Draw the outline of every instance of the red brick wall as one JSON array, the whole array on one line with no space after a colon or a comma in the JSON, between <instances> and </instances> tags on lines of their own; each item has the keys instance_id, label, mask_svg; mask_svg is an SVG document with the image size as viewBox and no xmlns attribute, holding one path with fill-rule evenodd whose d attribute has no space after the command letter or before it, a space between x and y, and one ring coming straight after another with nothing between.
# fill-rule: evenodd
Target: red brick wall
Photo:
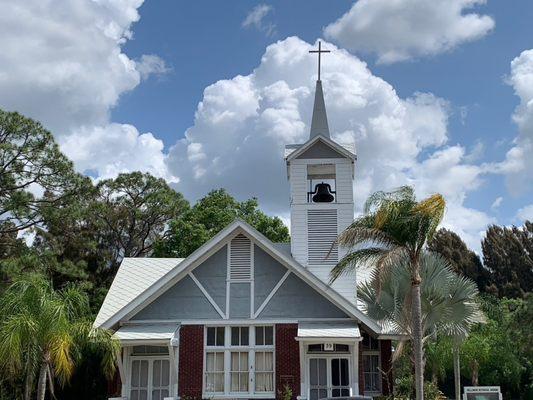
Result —
<instances>
[{"instance_id":1,"label":"red brick wall","mask_svg":"<svg viewBox=\"0 0 533 400\"><path fill-rule=\"evenodd\" d=\"M180 328L179 359L178 379L179 397L184 398L201 399L202 395L203 377L204 327L201 325L185 325Z\"/></svg>"},{"instance_id":2,"label":"red brick wall","mask_svg":"<svg viewBox=\"0 0 533 400\"><path fill-rule=\"evenodd\" d=\"M280 398L286 384L292 389L293 400L300 394L300 371L299 344L296 340L298 324L276 324L275 328L276 366L276 390L277 398Z\"/></svg>"},{"instance_id":3,"label":"red brick wall","mask_svg":"<svg viewBox=\"0 0 533 400\"><path fill-rule=\"evenodd\" d=\"M381 368L385 376L382 377L382 393L385 395L391 394L393 387L392 362L392 349L391 340L381 340L380 343Z\"/></svg>"},{"instance_id":4,"label":"red brick wall","mask_svg":"<svg viewBox=\"0 0 533 400\"><path fill-rule=\"evenodd\" d=\"M363 346L362 341L359 342L358 361L358 365L359 383L358 381L359 393L360 395L364 395L364 387L363 358L363 354L362 356L363 350Z\"/></svg>"}]
</instances>

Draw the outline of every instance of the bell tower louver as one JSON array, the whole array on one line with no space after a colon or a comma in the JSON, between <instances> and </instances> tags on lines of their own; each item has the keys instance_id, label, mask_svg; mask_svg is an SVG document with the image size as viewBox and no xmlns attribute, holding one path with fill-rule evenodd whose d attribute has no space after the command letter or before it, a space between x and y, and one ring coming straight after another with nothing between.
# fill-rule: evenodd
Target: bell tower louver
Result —
<instances>
[{"instance_id":1,"label":"bell tower louver","mask_svg":"<svg viewBox=\"0 0 533 400\"><path fill-rule=\"evenodd\" d=\"M285 157L291 194L291 251L293 257L327 284L330 272L345 253L345 249L338 248L335 243L337 236L353 221L354 211L353 189L355 158L354 145L343 145L331 140L321 80L317 80L309 139L306 143L286 146ZM343 296L355 303L355 293L356 280L355 276L347 276L338 279L332 286ZM319 41L319 54L328 51L322 50Z\"/></svg>"}]
</instances>

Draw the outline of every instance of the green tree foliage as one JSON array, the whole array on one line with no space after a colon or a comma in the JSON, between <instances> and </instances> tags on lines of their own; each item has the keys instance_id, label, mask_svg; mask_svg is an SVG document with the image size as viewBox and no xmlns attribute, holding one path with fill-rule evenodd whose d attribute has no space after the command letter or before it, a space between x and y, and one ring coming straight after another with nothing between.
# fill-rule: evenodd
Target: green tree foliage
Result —
<instances>
[{"instance_id":1,"label":"green tree foliage","mask_svg":"<svg viewBox=\"0 0 533 400\"><path fill-rule=\"evenodd\" d=\"M492 271L492 282L489 290L500 297L516 298L525 296L525 294L533 290L533 222L526 221L523 227L502 227L494 225L490 226L486 232L486 236L482 242L483 260L486 267Z\"/></svg>"},{"instance_id":2,"label":"green tree foliage","mask_svg":"<svg viewBox=\"0 0 533 400\"><path fill-rule=\"evenodd\" d=\"M416 400L424 400L423 371L423 329L421 295L421 258L428 240L432 238L443 217L445 209L445 199L438 193L418 202L415 197L413 188L406 186L392 192L377 192L370 196L365 205L364 215L356 220L339 236L338 241L340 245L348 248L348 254L332 269L331 276L332 281L347 273L351 273L360 266L369 263L375 267L378 277L382 276L388 271L396 268L402 262L406 262L409 268L410 278L411 317L412 325L411 330L415 369Z\"/></svg>"},{"instance_id":3,"label":"green tree foliage","mask_svg":"<svg viewBox=\"0 0 533 400\"><path fill-rule=\"evenodd\" d=\"M92 329L92 319L89 312L87 295L71 284L60 291L54 291L50 283L40 275L29 274L14 282L5 292L1 298L0 307L0 364L5 378L22 381L24 399L29 400L35 391L37 400L44 400L47 389L54 393L54 377L62 383L68 382L83 349L100 350L103 355L101 369L110 375L114 371L115 355L119 345L108 331Z\"/></svg>"},{"instance_id":4,"label":"green tree foliage","mask_svg":"<svg viewBox=\"0 0 533 400\"><path fill-rule=\"evenodd\" d=\"M88 179L74 172L72 163L61 153L50 132L43 128L39 123L14 112L7 112L0 110L0 236L29 228L41 222L43 209L54 207L59 207L69 202L72 195L78 193L80 185Z\"/></svg>"},{"instance_id":5,"label":"green tree foliage","mask_svg":"<svg viewBox=\"0 0 533 400\"><path fill-rule=\"evenodd\" d=\"M289 238L288 229L278 217L269 217L259 209L257 199L253 198L239 203L224 188L212 191L197 202L194 206L170 223L169 235L158 243L156 247L155 255L161 257L186 257L236 219L239 218L249 223L274 242L288 242Z\"/></svg>"},{"instance_id":6,"label":"green tree foliage","mask_svg":"<svg viewBox=\"0 0 533 400\"><path fill-rule=\"evenodd\" d=\"M120 174L117 178L102 181L97 186L97 201L91 210L94 214L94 217L105 232L104 239L111 249L114 269L123 257L142 257L150 254L156 241L166 238L167 233L167 224L174 219L180 217L189 207L188 203L181 194L173 190L163 179L157 178L145 173L136 172L125 174Z\"/></svg>"},{"instance_id":7,"label":"green tree foliage","mask_svg":"<svg viewBox=\"0 0 533 400\"><path fill-rule=\"evenodd\" d=\"M484 267L476 253L470 250L459 236L455 233L447 229L441 228L436 233L432 239L428 243L428 250L441 254L445 258L450 261L453 267L454 271L476 282L479 290L484 292L489 284L490 278L490 271Z\"/></svg>"},{"instance_id":8,"label":"green tree foliage","mask_svg":"<svg viewBox=\"0 0 533 400\"><path fill-rule=\"evenodd\" d=\"M533 297L530 293L525 299L506 299L502 300L489 296L484 296L481 306L486 318L485 323L475 325L468 336L462 344L460 350L461 374L467 381L466 385L492 385L501 386L505 398L531 399L533 395L533 350L531 346L533 335L531 328L533 324ZM452 375L452 344L450 338L439 337L436 341L428 341L429 353L439 353L439 367L444 369L443 373L439 374L439 382L446 383Z\"/></svg>"}]
</instances>

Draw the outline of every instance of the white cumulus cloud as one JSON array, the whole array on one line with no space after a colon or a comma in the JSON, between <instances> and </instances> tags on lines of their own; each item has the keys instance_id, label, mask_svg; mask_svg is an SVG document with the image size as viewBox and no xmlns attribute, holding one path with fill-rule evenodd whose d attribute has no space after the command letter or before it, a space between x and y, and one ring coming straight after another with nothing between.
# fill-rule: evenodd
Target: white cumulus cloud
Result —
<instances>
[{"instance_id":1,"label":"white cumulus cloud","mask_svg":"<svg viewBox=\"0 0 533 400\"><path fill-rule=\"evenodd\" d=\"M271 36L275 34L276 26L275 24L269 21L265 21L267 15L273 11L273 7L271 5L263 4L259 4L252 9L247 15L245 19L243 20L242 25L243 28L248 28L253 27L259 31L264 32L267 36Z\"/></svg>"},{"instance_id":2,"label":"white cumulus cloud","mask_svg":"<svg viewBox=\"0 0 533 400\"><path fill-rule=\"evenodd\" d=\"M358 0L344 15L324 29L324 33L327 38L350 50L375 53L380 63L391 63L419 57L437 54L452 49L460 44L481 38L493 29L495 23L491 17L473 12L471 8L486 2L486 0Z\"/></svg>"},{"instance_id":3,"label":"white cumulus cloud","mask_svg":"<svg viewBox=\"0 0 533 400\"><path fill-rule=\"evenodd\" d=\"M520 101L513 115L513 120L517 124L519 131L519 135L514 139L512 148L507 152L505 160L496 167L499 172L506 174L508 187L512 194L517 195L523 194L533 190L533 178L531 173L533 170L533 159L531 156L533 153L533 49L524 51L511 62L511 71L508 77L508 82L513 88Z\"/></svg>"},{"instance_id":4,"label":"white cumulus cloud","mask_svg":"<svg viewBox=\"0 0 533 400\"><path fill-rule=\"evenodd\" d=\"M166 161L172 174L180 179L177 188L191 198L198 198L213 188L224 187L241 199L256 196L267 211L286 216L289 204L289 195L282 149L286 143L304 143L308 139L315 83L316 60L307 54L312 45L294 36L268 46L259 66L250 74L219 81L206 88L196 113L194 125L187 130L185 137L173 146ZM355 183L356 211L360 213L364 200L375 190L388 190L406 184L414 185L420 197L439 191L448 199L448 210L445 224L460 233L470 246L478 248L481 233L492 219L483 212L466 207L464 202L470 192L482 184L483 168L470 162L464 147L447 145L448 102L429 93L416 93L408 98L400 98L390 84L373 74L363 61L327 42L326 47L332 50L324 62L323 77L326 104L332 137L340 141L354 141L357 148L356 179Z\"/></svg>"},{"instance_id":5,"label":"white cumulus cloud","mask_svg":"<svg viewBox=\"0 0 533 400\"><path fill-rule=\"evenodd\" d=\"M138 9L144 0L105 0L91 1L27 0L23 1L10 0L3 1L0 16L0 108L11 111L18 111L42 122L44 126L51 130L80 170L91 170L101 172L107 177L111 171L124 171L128 169L145 169L156 174L162 174L161 169L165 167L161 144L150 134L140 134L133 126L110 123L109 114L123 93L133 90L145 78L153 73L160 74L168 69L163 60L154 55L143 56L137 61L132 60L122 51L121 46L132 37L131 25L139 19ZM115 155L120 155L121 160L116 159Z\"/></svg>"},{"instance_id":6,"label":"white cumulus cloud","mask_svg":"<svg viewBox=\"0 0 533 400\"><path fill-rule=\"evenodd\" d=\"M518 210L516 217L522 222L526 221L530 221L533 222L533 203L529 205L524 207Z\"/></svg>"}]
</instances>

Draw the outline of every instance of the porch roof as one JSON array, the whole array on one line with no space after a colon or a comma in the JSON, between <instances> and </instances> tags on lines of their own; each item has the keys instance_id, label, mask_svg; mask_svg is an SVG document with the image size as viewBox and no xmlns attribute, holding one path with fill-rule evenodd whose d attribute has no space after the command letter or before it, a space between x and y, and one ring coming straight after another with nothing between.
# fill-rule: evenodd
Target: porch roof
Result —
<instances>
[{"instance_id":1,"label":"porch roof","mask_svg":"<svg viewBox=\"0 0 533 400\"><path fill-rule=\"evenodd\" d=\"M352 339L356 340L361 338L360 331L356 321L333 321L331 322L317 322L315 323L311 322L299 323L298 328L298 333L297 337L299 340L314 339Z\"/></svg>"},{"instance_id":2,"label":"porch roof","mask_svg":"<svg viewBox=\"0 0 533 400\"><path fill-rule=\"evenodd\" d=\"M172 323L174 324L150 324L126 325L121 327L115 332L113 336L122 342L127 341L148 341L152 340L157 341L173 339L176 332L180 324Z\"/></svg>"}]
</instances>

